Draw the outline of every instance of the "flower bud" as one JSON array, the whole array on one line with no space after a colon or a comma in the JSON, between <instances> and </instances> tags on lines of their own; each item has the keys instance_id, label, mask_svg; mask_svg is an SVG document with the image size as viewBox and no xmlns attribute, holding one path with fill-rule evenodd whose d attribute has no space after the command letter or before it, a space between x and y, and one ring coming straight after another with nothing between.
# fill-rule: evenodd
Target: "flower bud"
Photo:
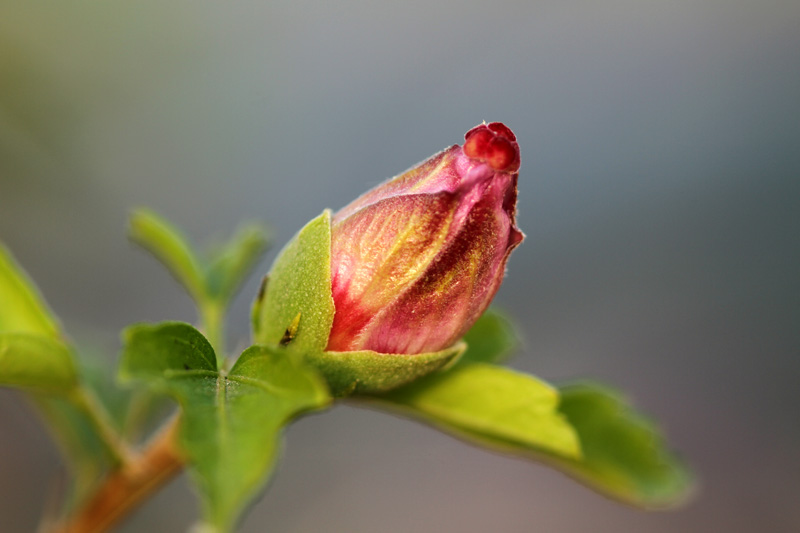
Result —
<instances>
[{"instance_id":1,"label":"flower bud","mask_svg":"<svg viewBox=\"0 0 800 533\"><path fill-rule=\"evenodd\" d=\"M524 237L515 224L519 151L514 133L501 123L481 124L466 133L464 146L455 145L366 193L334 215L331 232L331 286L335 309L327 350L335 352L370 350L381 353L412 354L435 352L453 345L472 325L488 306L500 285L508 256Z\"/></svg>"}]
</instances>

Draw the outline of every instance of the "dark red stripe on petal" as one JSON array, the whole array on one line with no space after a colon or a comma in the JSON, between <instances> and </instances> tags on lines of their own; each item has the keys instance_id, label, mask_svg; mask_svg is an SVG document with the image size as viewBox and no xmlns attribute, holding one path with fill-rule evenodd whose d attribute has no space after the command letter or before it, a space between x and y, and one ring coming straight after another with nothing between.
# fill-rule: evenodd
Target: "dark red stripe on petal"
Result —
<instances>
[{"instance_id":1,"label":"dark red stripe on petal","mask_svg":"<svg viewBox=\"0 0 800 533\"><path fill-rule=\"evenodd\" d=\"M505 192L500 186L488 191L473 207L459 231L448 239L447 243L423 275L391 305L380 311L363 331L360 344L364 348L387 353L417 353L441 350L450 345L463 335L488 306L502 281L506 261L511 249L519 243L522 236L501 206Z\"/></svg>"},{"instance_id":2,"label":"dark red stripe on petal","mask_svg":"<svg viewBox=\"0 0 800 533\"><path fill-rule=\"evenodd\" d=\"M437 194L411 195L391 197L366 207L334 225L332 233L332 292L336 309L328 349L339 351L357 348L359 333L381 309L389 305L421 276L445 244L451 230L450 226L458 206L458 196L446 192Z\"/></svg>"}]
</instances>

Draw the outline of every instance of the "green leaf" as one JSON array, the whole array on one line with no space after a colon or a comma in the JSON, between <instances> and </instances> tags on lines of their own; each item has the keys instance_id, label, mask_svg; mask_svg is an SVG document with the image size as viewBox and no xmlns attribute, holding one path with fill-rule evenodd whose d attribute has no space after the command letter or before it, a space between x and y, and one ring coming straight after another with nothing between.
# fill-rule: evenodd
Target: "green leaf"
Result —
<instances>
[{"instance_id":1,"label":"green leaf","mask_svg":"<svg viewBox=\"0 0 800 533\"><path fill-rule=\"evenodd\" d=\"M36 333L51 337L57 337L59 333L59 327L33 284L15 262L8 251L0 244L0 332L17 332Z\"/></svg>"},{"instance_id":2,"label":"green leaf","mask_svg":"<svg viewBox=\"0 0 800 533\"><path fill-rule=\"evenodd\" d=\"M175 227L152 211L145 209L139 209L132 213L129 222L129 237L146 249L167 267L174 276L197 302L204 301L206 293L204 277L201 263L197 258L184 235Z\"/></svg>"},{"instance_id":3,"label":"green leaf","mask_svg":"<svg viewBox=\"0 0 800 533\"><path fill-rule=\"evenodd\" d=\"M281 252L272 267L266 289L254 305L254 339L257 344L274 345L291 340L286 348L301 353L320 353L326 348L333 321L334 306L331 290L330 248L331 244L330 212L326 210L318 217L309 222ZM299 315L296 331L289 331Z\"/></svg>"},{"instance_id":4,"label":"green leaf","mask_svg":"<svg viewBox=\"0 0 800 533\"><path fill-rule=\"evenodd\" d=\"M531 451L541 451L563 457L578 458L581 452L577 435L565 417L558 411L559 395L557 390L536 378L501 367L483 363L457 365L452 369L425 377L407 386L375 398L377 402L401 413L424 421L471 442L512 453L527 453Z\"/></svg>"},{"instance_id":5,"label":"green leaf","mask_svg":"<svg viewBox=\"0 0 800 533\"><path fill-rule=\"evenodd\" d=\"M457 364L464 364L476 362L497 363L505 360L510 353L519 346L518 337L511 322L506 316L494 309L488 309L478 320L467 333L463 340L468 344L468 349Z\"/></svg>"},{"instance_id":6,"label":"green leaf","mask_svg":"<svg viewBox=\"0 0 800 533\"><path fill-rule=\"evenodd\" d=\"M0 333L0 385L5 385L33 389L43 392L56 392L66 393L78 384L78 377L72 354L69 348L57 340L43 335L24 333Z\"/></svg>"},{"instance_id":7,"label":"green leaf","mask_svg":"<svg viewBox=\"0 0 800 533\"><path fill-rule=\"evenodd\" d=\"M560 409L579 434L584 457L579 461L556 460L555 464L599 491L631 504L646 508L661 508L673 506L685 500L692 488L692 477L687 468L669 450L662 436L654 424L635 411L627 401L616 392L606 387L594 384L582 383L561 387L562 401Z\"/></svg>"},{"instance_id":8,"label":"green leaf","mask_svg":"<svg viewBox=\"0 0 800 533\"><path fill-rule=\"evenodd\" d=\"M226 302L235 295L241 284L267 249L268 241L266 231L260 226L253 224L240 229L225 246L212 255L211 263L207 273L207 289L210 296L217 300Z\"/></svg>"},{"instance_id":9,"label":"green leaf","mask_svg":"<svg viewBox=\"0 0 800 533\"><path fill-rule=\"evenodd\" d=\"M264 484L278 454L280 431L292 418L306 411L323 407L330 401L325 385L312 370L302 365L285 350L277 347L253 346L244 352L229 373L217 372L212 348L199 332L187 324L167 323L158 325L138 325L126 330L121 366L121 378L138 380L173 397L182 407L181 444L190 462L193 478L200 492L207 522L223 532L231 528L246 505Z\"/></svg>"},{"instance_id":10,"label":"green leaf","mask_svg":"<svg viewBox=\"0 0 800 533\"><path fill-rule=\"evenodd\" d=\"M121 364L122 372L133 369L138 376L147 376L150 384L161 383L171 378L171 373L176 370L198 372L207 371L216 374L217 366L216 356L213 349L204 336L191 325L180 322L165 322L154 326L146 325L133 326L127 329L123 337L126 347ZM128 349L134 350L135 360L127 357ZM136 365L130 369L125 365Z\"/></svg>"}]
</instances>

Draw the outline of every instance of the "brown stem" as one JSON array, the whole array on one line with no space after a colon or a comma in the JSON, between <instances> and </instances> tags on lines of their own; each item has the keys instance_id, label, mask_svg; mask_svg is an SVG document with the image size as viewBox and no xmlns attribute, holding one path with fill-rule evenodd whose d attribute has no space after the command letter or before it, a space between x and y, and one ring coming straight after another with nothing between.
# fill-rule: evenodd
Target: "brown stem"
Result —
<instances>
[{"instance_id":1,"label":"brown stem","mask_svg":"<svg viewBox=\"0 0 800 533\"><path fill-rule=\"evenodd\" d=\"M167 481L182 468L184 461L177 449L176 444L178 417L175 417L152 439L141 453L133 458L132 462L110 472L106 478L90 498L71 515L62 522L44 529L50 533L101 533L107 531L123 517L132 510L147 496Z\"/></svg>"}]
</instances>

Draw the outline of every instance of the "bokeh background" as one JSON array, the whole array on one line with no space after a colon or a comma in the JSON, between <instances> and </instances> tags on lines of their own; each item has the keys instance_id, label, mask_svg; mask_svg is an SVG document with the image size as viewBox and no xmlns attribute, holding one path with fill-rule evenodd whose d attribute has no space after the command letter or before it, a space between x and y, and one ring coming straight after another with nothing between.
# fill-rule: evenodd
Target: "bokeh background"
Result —
<instances>
[{"instance_id":1,"label":"bokeh background","mask_svg":"<svg viewBox=\"0 0 800 533\"><path fill-rule=\"evenodd\" d=\"M129 208L148 205L178 223L197 241L227 235L245 218L270 223L278 247L324 207L339 208L362 191L453 143L480 121L505 121L517 133L523 153L518 223L529 237L513 256L496 303L516 316L526 345L512 365L554 381L592 376L621 388L661 423L674 447L693 465L701 484L693 501L674 512L646 513L609 501L548 468L488 453L408 421L346 406L302 420L288 431L284 457L273 483L242 524L244 532L481 532L701 532L800 531L800 21L800 3L790 0L396 2L320 1L84 3L7 0L0 5L0 237L35 279L75 340L110 359L117 357L119 329L136 320L194 319L191 303L156 262L126 242L124 228ZM33 532L59 467L57 453L24 402L15 393L0 390L0 532ZM197 506L185 478L180 478L134 515L121 531L183 531L193 523ZM253 279L235 303L230 330L233 345L246 345L247 308L258 284ZM275 249L258 268L267 271Z\"/></svg>"}]
</instances>

